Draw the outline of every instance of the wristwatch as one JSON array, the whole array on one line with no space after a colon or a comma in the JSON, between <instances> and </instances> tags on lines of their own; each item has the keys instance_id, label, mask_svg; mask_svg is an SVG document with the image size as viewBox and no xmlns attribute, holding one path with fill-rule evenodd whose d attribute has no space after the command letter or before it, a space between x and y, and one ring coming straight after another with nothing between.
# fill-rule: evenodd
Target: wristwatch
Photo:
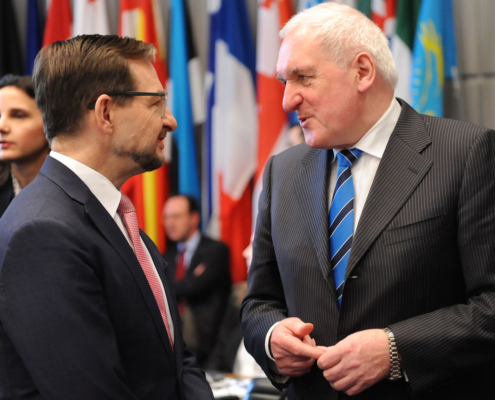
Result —
<instances>
[{"instance_id":1,"label":"wristwatch","mask_svg":"<svg viewBox=\"0 0 495 400\"><path fill-rule=\"evenodd\" d=\"M388 379L392 381L395 381L402 378L401 362L396 343L395 337L393 333L388 326L382 330L387 334L389 346L390 360L390 369Z\"/></svg>"}]
</instances>

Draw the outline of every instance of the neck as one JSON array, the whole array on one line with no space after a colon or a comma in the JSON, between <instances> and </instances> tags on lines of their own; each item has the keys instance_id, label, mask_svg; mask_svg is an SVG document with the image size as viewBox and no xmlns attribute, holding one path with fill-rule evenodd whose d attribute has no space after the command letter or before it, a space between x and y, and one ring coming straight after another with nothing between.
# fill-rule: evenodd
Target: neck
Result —
<instances>
[{"instance_id":1,"label":"neck","mask_svg":"<svg viewBox=\"0 0 495 400\"><path fill-rule=\"evenodd\" d=\"M360 134L358 135L358 139L353 145L358 141L376 124L389 108L394 96L393 91L383 91L376 93L372 96L368 96L363 105L362 110L360 113L361 117L361 122L359 128Z\"/></svg>"},{"instance_id":2,"label":"neck","mask_svg":"<svg viewBox=\"0 0 495 400\"><path fill-rule=\"evenodd\" d=\"M31 159L11 163L11 168L13 173L19 182L22 188L26 187L36 176L39 172L49 152L48 147L46 150Z\"/></svg>"},{"instance_id":3,"label":"neck","mask_svg":"<svg viewBox=\"0 0 495 400\"><path fill-rule=\"evenodd\" d=\"M126 180L136 174L126 170L124 165L122 165L122 159L114 155L107 144L101 141L93 146L88 146L88 139L80 140L81 135L78 137L73 137L68 140L54 138L52 142L52 149L57 152L73 159L100 173L112 182L116 188L120 188L124 184Z\"/></svg>"}]
</instances>

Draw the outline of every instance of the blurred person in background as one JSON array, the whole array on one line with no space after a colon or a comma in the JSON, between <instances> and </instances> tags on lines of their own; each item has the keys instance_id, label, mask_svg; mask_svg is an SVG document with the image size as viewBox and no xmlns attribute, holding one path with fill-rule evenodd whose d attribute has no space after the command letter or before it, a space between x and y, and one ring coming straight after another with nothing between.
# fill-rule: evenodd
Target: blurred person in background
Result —
<instances>
[{"instance_id":1,"label":"blurred person in background","mask_svg":"<svg viewBox=\"0 0 495 400\"><path fill-rule=\"evenodd\" d=\"M6 75L0 81L0 218L12 200L23 188L33 180L38 173L49 151L49 146L44 133L43 123L40 110L36 107L34 90L31 76Z\"/></svg>"},{"instance_id":2,"label":"blurred person in background","mask_svg":"<svg viewBox=\"0 0 495 400\"><path fill-rule=\"evenodd\" d=\"M164 206L163 215L163 220L168 238L174 242L169 245L163 257L166 262L173 279L175 292L179 303L184 339L188 347L197 358L200 366L205 367L217 339L219 327L225 312L231 288L229 249L224 243L212 239L200 233L198 228L200 219L198 203L192 196L184 195L176 195L169 198Z\"/></svg>"}]
</instances>

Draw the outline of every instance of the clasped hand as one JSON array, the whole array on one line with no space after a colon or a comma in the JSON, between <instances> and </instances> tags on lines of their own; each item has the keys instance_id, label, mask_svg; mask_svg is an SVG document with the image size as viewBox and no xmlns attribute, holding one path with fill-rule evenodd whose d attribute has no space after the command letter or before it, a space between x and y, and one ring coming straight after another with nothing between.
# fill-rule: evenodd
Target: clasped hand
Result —
<instances>
[{"instance_id":1,"label":"clasped hand","mask_svg":"<svg viewBox=\"0 0 495 400\"><path fill-rule=\"evenodd\" d=\"M350 335L335 345L329 347L317 346L314 340L309 336L314 327L309 323L305 323L298 318L287 318L274 327L270 340L271 350L277 366L281 374L291 377L301 376L307 374L316 361L319 368L323 370L323 375L335 390L342 391L351 396L359 393L380 381L388 376L390 365L388 338L384 331L376 329L361 331Z\"/></svg>"}]
</instances>

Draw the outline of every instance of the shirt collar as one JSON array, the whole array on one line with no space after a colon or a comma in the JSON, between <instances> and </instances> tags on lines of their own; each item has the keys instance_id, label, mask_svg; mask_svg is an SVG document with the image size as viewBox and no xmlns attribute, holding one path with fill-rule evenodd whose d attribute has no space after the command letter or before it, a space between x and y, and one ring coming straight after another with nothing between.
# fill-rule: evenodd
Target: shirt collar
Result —
<instances>
[{"instance_id":1,"label":"shirt collar","mask_svg":"<svg viewBox=\"0 0 495 400\"><path fill-rule=\"evenodd\" d=\"M394 97L388 109L376 123L353 147L373 156L381 159L385 150L385 149L400 116L401 111L401 107L398 101ZM335 158L340 150L338 149L333 149Z\"/></svg>"},{"instance_id":2,"label":"shirt collar","mask_svg":"<svg viewBox=\"0 0 495 400\"><path fill-rule=\"evenodd\" d=\"M186 241L184 242L178 243L178 250L181 251L183 250L188 251L195 251L198 245L201 238L201 236L198 230L196 230L192 236Z\"/></svg>"},{"instance_id":3,"label":"shirt collar","mask_svg":"<svg viewBox=\"0 0 495 400\"><path fill-rule=\"evenodd\" d=\"M82 163L67 156L51 150L50 156L56 159L75 173L88 187L93 194L100 202L110 215L114 218L118 208L122 195L120 191L103 175Z\"/></svg>"}]
</instances>

